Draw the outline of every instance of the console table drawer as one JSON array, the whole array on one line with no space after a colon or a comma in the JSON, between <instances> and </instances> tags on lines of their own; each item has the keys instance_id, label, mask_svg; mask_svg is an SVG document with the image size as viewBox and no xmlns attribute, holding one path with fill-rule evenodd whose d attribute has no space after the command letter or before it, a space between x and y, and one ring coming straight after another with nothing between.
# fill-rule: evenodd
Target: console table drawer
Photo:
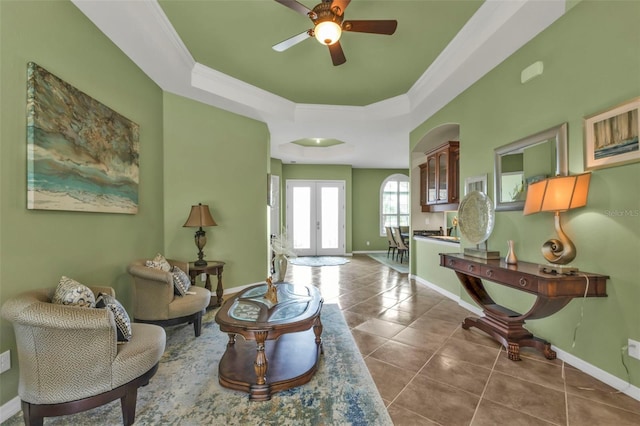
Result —
<instances>
[{"instance_id":1,"label":"console table drawer","mask_svg":"<svg viewBox=\"0 0 640 426\"><path fill-rule=\"evenodd\" d=\"M479 265L472 262L456 258L448 258L445 265L441 265L460 272L467 273L471 275L475 275L480 276L482 267Z\"/></svg>"},{"instance_id":2,"label":"console table drawer","mask_svg":"<svg viewBox=\"0 0 640 426\"><path fill-rule=\"evenodd\" d=\"M536 277L528 274L520 273L518 271L506 270L501 268L497 268L487 265L482 265L480 274L482 278L525 291L533 293L538 293L538 281Z\"/></svg>"}]
</instances>

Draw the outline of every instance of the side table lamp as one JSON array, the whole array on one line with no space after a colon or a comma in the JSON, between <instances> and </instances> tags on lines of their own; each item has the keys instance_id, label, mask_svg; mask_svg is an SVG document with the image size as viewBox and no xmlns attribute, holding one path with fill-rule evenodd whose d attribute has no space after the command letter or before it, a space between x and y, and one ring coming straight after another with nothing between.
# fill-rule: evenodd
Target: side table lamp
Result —
<instances>
[{"instance_id":1,"label":"side table lamp","mask_svg":"<svg viewBox=\"0 0 640 426\"><path fill-rule=\"evenodd\" d=\"M188 218L183 227L194 227L199 229L195 233L195 244L198 249L198 260L193 263L197 266L206 266L207 262L203 259L204 255L202 250L205 246L207 241L205 232L202 227L217 226L217 225L210 212L208 205L203 205L200 203L197 205L193 205Z\"/></svg>"},{"instance_id":2,"label":"side table lamp","mask_svg":"<svg viewBox=\"0 0 640 426\"><path fill-rule=\"evenodd\" d=\"M546 179L529 185L523 213L525 215L546 211L555 213L555 229L559 239L551 239L544 243L542 249L543 257L554 265L540 265L540 270L563 274L576 272L577 268L562 266L571 262L576 257L576 249L574 244L564 232L560 222L560 213L568 210L586 206L590 180L590 172L578 175L568 176L558 176Z\"/></svg>"}]
</instances>

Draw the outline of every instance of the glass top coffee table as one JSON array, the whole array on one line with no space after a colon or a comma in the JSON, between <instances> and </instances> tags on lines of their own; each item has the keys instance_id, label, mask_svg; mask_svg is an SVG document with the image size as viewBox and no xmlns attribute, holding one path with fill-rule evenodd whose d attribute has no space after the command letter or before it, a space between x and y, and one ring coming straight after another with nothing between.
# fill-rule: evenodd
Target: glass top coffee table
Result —
<instances>
[{"instance_id":1,"label":"glass top coffee table","mask_svg":"<svg viewBox=\"0 0 640 426\"><path fill-rule=\"evenodd\" d=\"M251 400L264 401L270 399L273 393L308 383L316 372L322 350L321 332L322 328L320 317L323 301L318 289L312 286L280 283L276 285L278 302L274 304L264 297L268 288L267 284L249 287L224 303L216 315L215 319L221 330L229 335L227 347L219 363L219 381L222 386L233 389L248 392ZM236 339L237 334L242 335L244 339Z\"/></svg>"}]
</instances>

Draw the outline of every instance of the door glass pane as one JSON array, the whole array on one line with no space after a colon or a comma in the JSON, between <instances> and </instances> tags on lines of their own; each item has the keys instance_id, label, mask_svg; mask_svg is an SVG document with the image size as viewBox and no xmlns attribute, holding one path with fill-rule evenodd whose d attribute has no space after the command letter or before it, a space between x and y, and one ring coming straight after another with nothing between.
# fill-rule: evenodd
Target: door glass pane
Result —
<instances>
[{"instance_id":1,"label":"door glass pane","mask_svg":"<svg viewBox=\"0 0 640 426\"><path fill-rule=\"evenodd\" d=\"M311 220L310 216L311 214L311 188L307 187L293 187L293 228L294 232L293 239L293 246L294 250L299 249L309 249L311 246L310 235L311 237L311 228L310 230Z\"/></svg>"},{"instance_id":2,"label":"door glass pane","mask_svg":"<svg viewBox=\"0 0 640 426\"><path fill-rule=\"evenodd\" d=\"M436 195L436 187L435 183L436 179L436 162L435 157L429 157L427 165L427 194L426 194L428 202L435 202L437 198Z\"/></svg>"},{"instance_id":3,"label":"door glass pane","mask_svg":"<svg viewBox=\"0 0 640 426\"><path fill-rule=\"evenodd\" d=\"M444 153L439 155L439 169L438 190L439 188L438 196L438 200L448 200L447 191L447 164L448 158L447 154Z\"/></svg>"},{"instance_id":4,"label":"door glass pane","mask_svg":"<svg viewBox=\"0 0 640 426\"><path fill-rule=\"evenodd\" d=\"M325 249L334 248L338 248L339 244L339 192L338 188L332 187L322 187L321 192L321 248Z\"/></svg>"}]
</instances>

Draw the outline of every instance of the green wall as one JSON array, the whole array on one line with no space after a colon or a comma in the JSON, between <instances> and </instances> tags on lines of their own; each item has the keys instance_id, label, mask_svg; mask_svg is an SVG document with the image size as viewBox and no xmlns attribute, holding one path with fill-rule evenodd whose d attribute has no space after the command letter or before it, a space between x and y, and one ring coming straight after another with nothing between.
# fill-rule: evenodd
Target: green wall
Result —
<instances>
[{"instance_id":1,"label":"green wall","mask_svg":"<svg viewBox=\"0 0 640 426\"><path fill-rule=\"evenodd\" d=\"M493 149L561 123L568 122L570 174L583 172L583 118L640 95L640 33L636 30L640 17L640 2L581 2L542 33L417 128L411 134L411 147L415 146L424 134L443 123L460 122L461 164L461 183L467 177L489 173L489 195L493 198ZM627 165L593 171L587 207L562 214L563 226L576 245L578 253L574 265L586 271L610 275L607 287L608 298L591 298L573 301L561 311L549 318L527 322L531 331L565 351L625 381L629 380L621 359L621 351L629 337L640 341L640 281L640 264L638 254L640 238L640 196L637 185L640 180L640 162ZM540 249L545 240L554 237L553 214L540 214L523 217L522 212L497 212L494 231L488 242L489 248L506 253L506 240L514 239L519 260L544 263ZM496 285L492 292L498 302L521 311L529 301L524 295ZM544 61L544 74L524 84L520 83L520 71L538 60ZM640 386L640 362L625 355L624 359L629 368L631 385ZM571 340L583 305L585 313L573 348ZM429 273L413 266L420 277L431 281ZM458 290L466 301L470 300L462 290ZM432 260L417 258L418 263Z\"/></svg>"},{"instance_id":2,"label":"green wall","mask_svg":"<svg viewBox=\"0 0 640 426\"><path fill-rule=\"evenodd\" d=\"M131 260L163 249L162 92L70 2L18 2L0 1L0 193L0 304L20 292L31 289L56 286L63 274L85 283L112 286L126 307L130 306L130 281L125 267ZM140 125L140 167L139 212L135 215L33 210L26 210L26 74L28 61L33 61L72 85ZM12 325L3 319L0 323L0 353L10 349L12 368L1 376L0 406L17 395L18 363Z\"/></svg>"},{"instance_id":3,"label":"green wall","mask_svg":"<svg viewBox=\"0 0 640 426\"><path fill-rule=\"evenodd\" d=\"M182 227L191 205L200 202L208 204L219 226L207 228L206 258L224 260L226 264L223 278L225 289L265 280L268 269L266 182L269 163L269 134L265 124L170 94L165 94L70 2L0 2L0 88L2 93L0 124L0 249L0 304L23 290L56 286L63 273L84 283L112 286L127 309L131 306L131 280L125 269L131 260L160 252L169 257L194 260L197 252L193 239L194 229ZM26 67L28 61L34 61L59 77L140 125L140 167L139 212L135 215L26 210ZM1 375L0 406L17 395L18 373L15 340L11 323L1 320L0 352L11 350L12 368Z\"/></svg>"},{"instance_id":4,"label":"green wall","mask_svg":"<svg viewBox=\"0 0 640 426\"><path fill-rule=\"evenodd\" d=\"M381 186L385 179L392 175L397 174L409 175L409 169L353 169L352 175L353 181L352 187L353 217L357 219L353 220L352 229L353 251L374 251L387 250L388 244L386 236L379 236L380 218L380 194Z\"/></svg>"},{"instance_id":5,"label":"green wall","mask_svg":"<svg viewBox=\"0 0 640 426\"><path fill-rule=\"evenodd\" d=\"M191 204L207 204L218 226L206 228L207 244L204 249L205 259L226 261L223 282L226 289L263 281L268 270L267 203L268 130L265 124L178 96L166 93L164 97L164 204L165 222L164 227L165 245L164 249L169 257L196 260L197 249L194 242L195 229L182 227L188 216Z\"/></svg>"}]
</instances>

